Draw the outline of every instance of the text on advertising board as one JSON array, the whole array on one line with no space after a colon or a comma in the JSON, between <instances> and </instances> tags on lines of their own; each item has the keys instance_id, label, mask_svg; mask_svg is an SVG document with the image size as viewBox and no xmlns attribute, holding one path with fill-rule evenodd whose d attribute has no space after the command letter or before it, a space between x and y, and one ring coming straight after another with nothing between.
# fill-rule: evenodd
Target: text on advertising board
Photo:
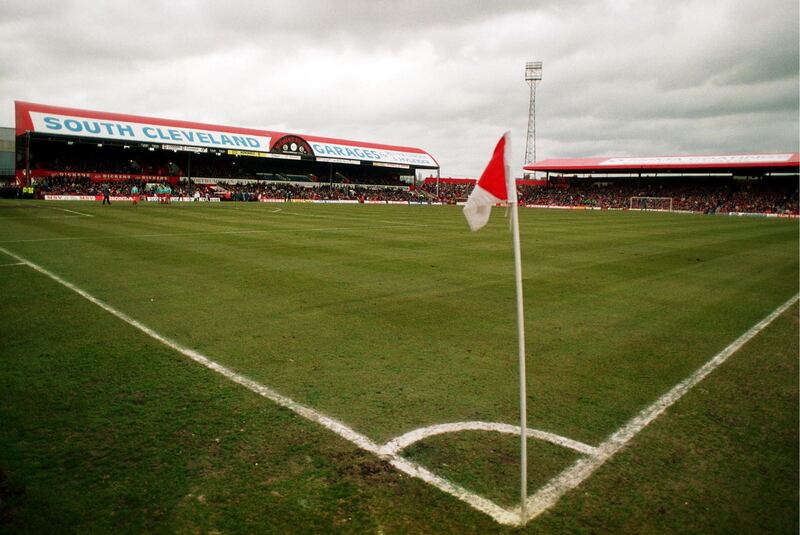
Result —
<instances>
[{"instance_id":1,"label":"text on advertising board","mask_svg":"<svg viewBox=\"0 0 800 535\"><path fill-rule=\"evenodd\" d=\"M30 115L35 131L63 135L69 135L128 141L186 144L220 149L237 148L260 151L268 151L271 137L248 135L182 127L168 127L160 125L111 120L100 120L81 117L31 112Z\"/></svg>"},{"instance_id":2,"label":"text on advertising board","mask_svg":"<svg viewBox=\"0 0 800 535\"><path fill-rule=\"evenodd\" d=\"M422 153L416 153L383 149L369 148L330 143L314 142L309 143L317 156L330 156L334 157L355 159L376 162L385 162L410 165L437 167L437 165L429 155Z\"/></svg>"}]
</instances>

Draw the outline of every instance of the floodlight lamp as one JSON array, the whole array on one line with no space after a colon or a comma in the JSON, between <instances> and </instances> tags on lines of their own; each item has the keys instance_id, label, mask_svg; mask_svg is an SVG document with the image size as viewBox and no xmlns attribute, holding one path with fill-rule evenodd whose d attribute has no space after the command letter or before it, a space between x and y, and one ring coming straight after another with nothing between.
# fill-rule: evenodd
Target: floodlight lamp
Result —
<instances>
[{"instance_id":1,"label":"floodlight lamp","mask_svg":"<svg viewBox=\"0 0 800 535\"><path fill-rule=\"evenodd\" d=\"M542 81L542 65L543 65L541 61L537 61L535 62L526 62L525 69L525 81Z\"/></svg>"}]
</instances>

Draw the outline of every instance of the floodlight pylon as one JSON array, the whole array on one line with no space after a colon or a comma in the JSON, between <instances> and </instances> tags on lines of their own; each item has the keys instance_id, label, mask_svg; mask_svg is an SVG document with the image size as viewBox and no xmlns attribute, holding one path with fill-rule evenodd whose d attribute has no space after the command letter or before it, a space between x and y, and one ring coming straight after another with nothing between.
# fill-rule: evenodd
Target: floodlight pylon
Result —
<instances>
[{"instance_id":1,"label":"floodlight pylon","mask_svg":"<svg viewBox=\"0 0 800 535\"><path fill-rule=\"evenodd\" d=\"M542 79L542 61L535 61L533 62L526 62L525 69L525 81L529 84L530 90L528 127L526 140L525 159L525 164L536 163L536 132L535 109L535 98L537 85Z\"/></svg>"}]
</instances>

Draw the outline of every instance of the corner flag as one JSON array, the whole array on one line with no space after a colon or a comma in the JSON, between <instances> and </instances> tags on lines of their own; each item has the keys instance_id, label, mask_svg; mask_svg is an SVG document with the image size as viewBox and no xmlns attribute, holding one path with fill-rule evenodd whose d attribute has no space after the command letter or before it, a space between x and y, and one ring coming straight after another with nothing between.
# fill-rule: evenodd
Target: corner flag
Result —
<instances>
[{"instance_id":1,"label":"corner flag","mask_svg":"<svg viewBox=\"0 0 800 535\"><path fill-rule=\"evenodd\" d=\"M509 132L506 132L496 145L492 157L473 190L469 196L463 211L471 230L476 231L483 227L488 221L492 208L495 204L509 200L507 182L510 175L508 160L508 144Z\"/></svg>"},{"instance_id":2,"label":"corner flag","mask_svg":"<svg viewBox=\"0 0 800 535\"><path fill-rule=\"evenodd\" d=\"M509 171L509 134L507 131L497 144L492 157L469 197L463 210L471 231L477 231L488 222L492 206L500 202L507 201L511 211L511 225L514 256L517 316L519 383L520 399L520 525L524 525L527 520L527 416L526 370L522 277L518 206L516 184Z\"/></svg>"}]
</instances>

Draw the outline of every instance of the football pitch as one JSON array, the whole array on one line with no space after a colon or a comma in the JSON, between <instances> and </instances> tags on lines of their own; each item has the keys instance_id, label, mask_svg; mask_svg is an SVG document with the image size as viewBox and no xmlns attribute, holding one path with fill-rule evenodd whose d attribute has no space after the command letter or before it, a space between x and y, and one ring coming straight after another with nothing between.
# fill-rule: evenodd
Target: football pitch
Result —
<instances>
[{"instance_id":1,"label":"football pitch","mask_svg":"<svg viewBox=\"0 0 800 535\"><path fill-rule=\"evenodd\" d=\"M798 221L657 213L541 210L520 210L527 345L529 515L519 528L519 423L515 301L511 236L500 208L485 229L471 234L458 207L231 203L144 205L0 200L0 532L361 533L624 532L798 532Z\"/></svg>"}]
</instances>

